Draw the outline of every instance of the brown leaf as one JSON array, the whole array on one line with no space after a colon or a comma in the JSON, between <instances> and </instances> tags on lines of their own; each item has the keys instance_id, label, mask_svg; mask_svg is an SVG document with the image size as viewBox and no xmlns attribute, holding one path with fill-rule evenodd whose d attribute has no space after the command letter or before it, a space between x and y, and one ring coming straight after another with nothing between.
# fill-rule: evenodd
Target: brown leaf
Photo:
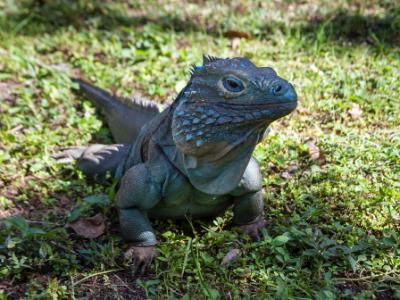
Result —
<instances>
[{"instance_id":1,"label":"brown leaf","mask_svg":"<svg viewBox=\"0 0 400 300\"><path fill-rule=\"evenodd\" d=\"M314 139L310 139L307 143L309 155L312 160L318 160L320 156L320 152L318 147L316 146L315 141Z\"/></svg>"},{"instance_id":2,"label":"brown leaf","mask_svg":"<svg viewBox=\"0 0 400 300\"><path fill-rule=\"evenodd\" d=\"M235 248L233 248L225 255L221 263L221 265L223 265L225 266L229 264L235 260L237 259L237 258L240 254L241 253L239 249Z\"/></svg>"},{"instance_id":3,"label":"brown leaf","mask_svg":"<svg viewBox=\"0 0 400 300\"><path fill-rule=\"evenodd\" d=\"M58 199L60 200L60 204L62 207L66 207L67 206L71 203L71 199L65 196L62 196Z\"/></svg>"},{"instance_id":4,"label":"brown leaf","mask_svg":"<svg viewBox=\"0 0 400 300\"><path fill-rule=\"evenodd\" d=\"M291 178L295 172L299 169L299 166L296 164L292 164L285 168L285 169L280 175L282 178L287 179Z\"/></svg>"},{"instance_id":5,"label":"brown leaf","mask_svg":"<svg viewBox=\"0 0 400 300\"><path fill-rule=\"evenodd\" d=\"M286 169L286 171L288 171L290 173L295 173L299 168L300 167L296 164L291 164L293 165L289 165Z\"/></svg>"},{"instance_id":6,"label":"brown leaf","mask_svg":"<svg viewBox=\"0 0 400 300\"><path fill-rule=\"evenodd\" d=\"M251 34L247 32L240 31L234 30L229 30L224 33L224 37L231 38L231 39L236 38L244 38L248 39L251 38Z\"/></svg>"},{"instance_id":7,"label":"brown leaf","mask_svg":"<svg viewBox=\"0 0 400 300\"><path fill-rule=\"evenodd\" d=\"M361 118L363 112L359 105L353 102L352 107L349 111L348 109L348 113L353 120L356 120Z\"/></svg>"},{"instance_id":8,"label":"brown leaf","mask_svg":"<svg viewBox=\"0 0 400 300\"><path fill-rule=\"evenodd\" d=\"M310 158L314 161L320 162L318 163L322 165L326 163L326 161L324 153L317 147L315 139L312 138L307 141L308 151Z\"/></svg>"},{"instance_id":9,"label":"brown leaf","mask_svg":"<svg viewBox=\"0 0 400 300\"><path fill-rule=\"evenodd\" d=\"M86 218L80 218L77 220L71 223L67 224L67 227L69 227L73 229L79 236L86 238L93 239L98 237L104 233L105 227L105 217L100 213L99 213L94 216Z\"/></svg>"}]
</instances>

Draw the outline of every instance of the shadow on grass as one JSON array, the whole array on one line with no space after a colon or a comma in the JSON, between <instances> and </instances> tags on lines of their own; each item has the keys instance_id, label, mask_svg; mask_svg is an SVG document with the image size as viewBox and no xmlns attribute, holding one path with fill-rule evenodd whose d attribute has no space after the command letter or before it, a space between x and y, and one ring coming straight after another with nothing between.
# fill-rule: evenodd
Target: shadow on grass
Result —
<instances>
[{"instance_id":1,"label":"shadow on grass","mask_svg":"<svg viewBox=\"0 0 400 300\"><path fill-rule=\"evenodd\" d=\"M382 17L374 15L364 15L357 13L341 10L337 10L323 17L316 17L312 19L306 24L301 27L300 32L304 35L311 37L311 39L316 40L320 37L326 41L341 42L348 42L352 44L358 44L365 43L379 47L400 47L400 7L385 10L385 13Z\"/></svg>"},{"instance_id":2,"label":"shadow on grass","mask_svg":"<svg viewBox=\"0 0 400 300\"><path fill-rule=\"evenodd\" d=\"M144 11L137 10L127 11L99 1L86 2L72 1L70 2L61 0L60 1L44 1L35 1L20 7L18 11L14 13L9 13L5 22L6 27L9 31L29 36L33 36L48 33L53 33L62 28L72 26L78 30L93 27L102 30L114 31L118 32L123 27L140 27L150 23L154 23L168 30L174 30L180 32L184 31L191 32L201 30L197 23L182 19L177 16L170 14L166 14L159 17L151 17Z\"/></svg>"},{"instance_id":3,"label":"shadow on grass","mask_svg":"<svg viewBox=\"0 0 400 300\"><path fill-rule=\"evenodd\" d=\"M123 27L140 27L148 23L154 23L167 31L170 30L178 32L202 32L219 37L224 30L222 23L212 24L212 20L206 25L200 23L194 16L189 18L170 13L166 13L159 16L150 16L141 10L135 10L127 11L123 8L98 1L48 1L42 0L31 2L22 6L16 13L8 15L4 25L11 31L25 35L38 35L46 33L52 33L64 27L72 26L79 30L89 26L93 26L99 29L117 32ZM277 30L297 30L301 36L312 41L332 42L357 44L366 43L372 46L390 48L400 46L400 7L393 6L386 7L383 16L372 15L363 15L359 13L339 9L322 16L315 15L307 20L287 25L283 22L271 21L262 22L255 26L261 38L270 34Z\"/></svg>"}]
</instances>

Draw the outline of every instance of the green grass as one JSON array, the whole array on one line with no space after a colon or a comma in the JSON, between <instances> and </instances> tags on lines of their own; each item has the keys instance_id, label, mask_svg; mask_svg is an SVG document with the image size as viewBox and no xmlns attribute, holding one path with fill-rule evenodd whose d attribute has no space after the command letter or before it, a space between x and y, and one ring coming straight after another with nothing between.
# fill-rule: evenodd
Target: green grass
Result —
<instances>
[{"instance_id":1,"label":"green grass","mask_svg":"<svg viewBox=\"0 0 400 300\"><path fill-rule=\"evenodd\" d=\"M142 298L161 299L371 299L400 299L400 8L394 1L247 1L219 2L194 1L189 3L159 1L24 1L0 0L0 291L0 299ZM156 221L160 255L145 277L135 278L121 259L127 246L119 237L116 211L105 197L85 198L92 195L113 194L114 188L111 180L101 184L90 182L72 167L58 164L50 157L62 147L100 142L111 143L111 136L102 119L88 102L74 93L67 75L74 74L89 79L100 86L124 96L140 94L161 102L171 100L188 78L191 64L200 63L202 53L225 57L248 55L257 65L272 66L283 77L294 83L300 99L300 107L296 113L274 124L271 134L257 149L255 155L261 164L264 178L265 214L269 223L259 243L253 243L238 235L229 224L230 212L210 223L195 222L190 226L184 222ZM91 216L99 211L106 216L106 233L94 240L80 238L64 225L69 221L80 216ZM222 258L233 248L239 248L242 254L227 267L221 267ZM232 40L223 36L229 30L246 32L251 38ZM310 159L310 138L322 153L319 160ZM353 119L347 112L357 103L364 114L358 119Z\"/></svg>"}]
</instances>

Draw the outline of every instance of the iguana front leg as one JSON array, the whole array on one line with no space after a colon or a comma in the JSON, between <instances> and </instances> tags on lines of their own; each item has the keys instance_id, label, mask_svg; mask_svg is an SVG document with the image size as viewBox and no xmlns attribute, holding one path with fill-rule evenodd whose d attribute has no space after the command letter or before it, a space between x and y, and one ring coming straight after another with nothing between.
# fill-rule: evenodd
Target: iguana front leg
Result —
<instances>
[{"instance_id":1,"label":"iguana front leg","mask_svg":"<svg viewBox=\"0 0 400 300\"><path fill-rule=\"evenodd\" d=\"M254 240L259 240L260 232L263 227L265 227L266 223L263 216L263 207L264 207L262 191L262 178L258 163L253 157L250 160L248 165L238 186L231 194L233 196L234 204L233 211L234 215L233 222L240 226L241 231L249 235Z\"/></svg>"},{"instance_id":2,"label":"iguana front leg","mask_svg":"<svg viewBox=\"0 0 400 300\"><path fill-rule=\"evenodd\" d=\"M161 198L161 186L154 181L151 175L149 168L144 164L140 164L134 166L126 172L124 176L121 180L120 187L116 195L116 204L119 209L119 214L121 230L123 238L131 244L131 248L126 252L126 258L132 259L133 265L133 269L135 273L143 273L147 267L151 262L155 255L155 250L154 246L158 243L153 229L147 217L147 211L156 205Z\"/></svg>"},{"instance_id":3,"label":"iguana front leg","mask_svg":"<svg viewBox=\"0 0 400 300\"><path fill-rule=\"evenodd\" d=\"M265 227L266 222L263 216L263 201L262 190L257 192L251 193L243 195L234 199L234 206L233 210L234 214L233 222L240 226L240 230L244 233L249 235L253 240L258 241L260 238L260 233L261 229Z\"/></svg>"}]
</instances>

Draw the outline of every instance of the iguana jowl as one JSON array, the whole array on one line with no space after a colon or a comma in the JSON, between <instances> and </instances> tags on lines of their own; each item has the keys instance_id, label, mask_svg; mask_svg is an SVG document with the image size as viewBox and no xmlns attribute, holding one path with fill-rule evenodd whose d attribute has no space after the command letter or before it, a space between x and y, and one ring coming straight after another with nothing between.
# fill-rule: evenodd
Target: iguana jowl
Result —
<instances>
[{"instance_id":1,"label":"iguana jowl","mask_svg":"<svg viewBox=\"0 0 400 300\"><path fill-rule=\"evenodd\" d=\"M292 85L278 76L273 69L266 67L257 67L246 58L221 59L205 56L202 65L194 67L190 80L171 105L158 114L157 106L144 103L128 104L82 81L77 80L81 89L105 114L113 135L119 145L94 145L87 148L76 148L65 151L61 156L78 159L78 168L91 175L110 171L120 178L120 185L115 199L119 212L121 230L124 239L132 244L131 252L136 266L142 269L151 261L157 240L148 218L165 218L206 217L218 215L232 205L234 214L233 221L256 240L264 223L263 214L262 179L258 164L251 155L256 145L260 142L270 123L292 112L296 108L297 96Z\"/></svg>"}]
</instances>

